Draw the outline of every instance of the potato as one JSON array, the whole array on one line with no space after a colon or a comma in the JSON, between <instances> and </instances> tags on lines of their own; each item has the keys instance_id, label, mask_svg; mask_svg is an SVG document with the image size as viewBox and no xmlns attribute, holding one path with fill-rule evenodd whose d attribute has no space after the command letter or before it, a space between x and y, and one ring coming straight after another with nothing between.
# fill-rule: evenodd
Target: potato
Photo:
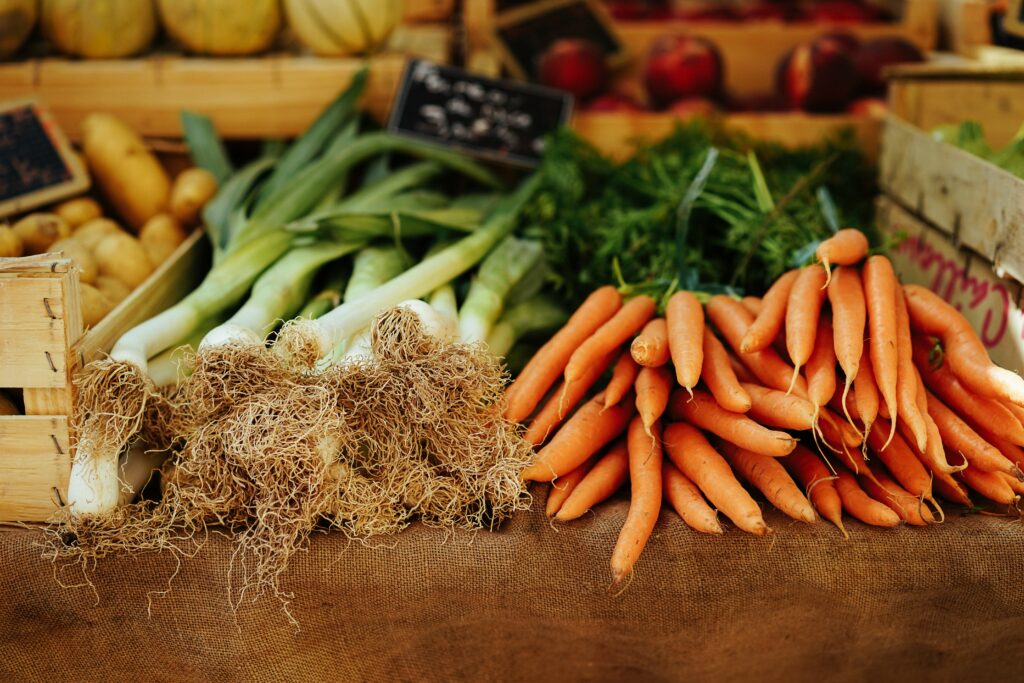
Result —
<instances>
[{"instance_id":1,"label":"potato","mask_svg":"<svg viewBox=\"0 0 1024 683\"><path fill-rule=\"evenodd\" d=\"M75 240L86 246L90 251L94 250L97 244L105 237L111 234L120 234L126 232L115 222L106 218L98 218L89 221L85 224L79 227L73 234Z\"/></svg>"},{"instance_id":2,"label":"potato","mask_svg":"<svg viewBox=\"0 0 1024 683\"><path fill-rule=\"evenodd\" d=\"M102 216L102 210L98 202L90 197L78 197L61 203L53 208L53 212L62 218L75 230L80 226L94 219Z\"/></svg>"},{"instance_id":3,"label":"potato","mask_svg":"<svg viewBox=\"0 0 1024 683\"><path fill-rule=\"evenodd\" d=\"M65 220L55 214L49 213L36 212L28 215L16 222L12 228L18 235L23 243L24 253L29 255L45 253L53 243L61 239L71 236L72 230Z\"/></svg>"},{"instance_id":4,"label":"potato","mask_svg":"<svg viewBox=\"0 0 1024 683\"><path fill-rule=\"evenodd\" d=\"M117 213L136 232L150 218L168 208L171 184L170 179L158 160L147 148L140 137L119 119L111 115L95 113L86 117L82 124L83 147L84 155L98 185Z\"/></svg>"},{"instance_id":5,"label":"potato","mask_svg":"<svg viewBox=\"0 0 1024 683\"><path fill-rule=\"evenodd\" d=\"M18 257L22 256L24 251L22 241L19 235L9 226L0 225L0 257Z\"/></svg>"},{"instance_id":6,"label":"potato","mask_svg":"<svg viewBox=\"0 0 1024 683\"><path fill-rule=\"evenodd\" d=\"M98 268L89 248L73 237L54 242L49 249L53 252L63 251L66 257L71 259L78 269L81 283L94 284L98 274Z\"/></svg>"},{"instance_id":7,"label":"potato","mask_svg":"<svg viewBox=\"0 0 1024 683\"><path fill-rule=\"evenodd\" d=\"M110 276L101 275L96 278L94 286L112 303L116 306L129 296L131 289L118 279Z\"/></svg>"},{"instance_id":8,"label":"potato","mask_svg":"<svg viewBox=\"0 0 1024 683\"><path fill-rule=\"evenodd\" d=\"M192 226L198 223L202 209L209 200L216 194L218 187L217 179L212 173L202 168L194 167L186 170L179 174L172 185L170 199L170 212L182 225Z\"/></svg>"},{"instance_id":9,"label":"potato","mask_svg":"<svg viewBox=\"0 0 1024 683\"><path fill-rule=\"evenodd\" d=\"M5 416L20 415L21 413L17 406L9 396L0 390L0 416Z\"/></svg>"},{"instance_id":10,"label":"potato","mask_svg":"<svg viewBox=\"0 0 1024 683\"><path fill-rule=\"evenodd\" d=\"M82 283L80 286L80 297L83 327L93 327L98 323L112 310L114 306L101 292L91 285Z\"/></svg>"},{"instance_id":11,"label":"potato","mask_svg":"<svg viewBox=\"0 0 1024 683\"><path fill-rule=\"evenodd\" d=\"M158 214L145 223L139 233L139 239L146 251L154 267L165 261L186 238L187 234L175 218L169 214Z\"/></svg>"},{"instance_id":12,"label":"potato","mask_svg":"<svg viewBox=\"0 0 1024 683\"><path fill-rule=\"evenodd\" d=\"M132 289L136 288L153 272L154 268L142 244L134 237L125 233L119 233L106 236L97 244L93 252L100 274L116 278Z\"/></svg>"}]
</instances>

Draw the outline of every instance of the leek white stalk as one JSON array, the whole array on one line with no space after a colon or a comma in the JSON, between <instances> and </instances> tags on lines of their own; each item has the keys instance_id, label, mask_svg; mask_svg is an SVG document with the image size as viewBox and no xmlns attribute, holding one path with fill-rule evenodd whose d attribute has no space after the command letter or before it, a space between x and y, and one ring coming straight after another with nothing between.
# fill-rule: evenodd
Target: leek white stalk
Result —
<instances>
[{"instance_id":1,"label":"leek white stalk","mask_svg":"<svg viewBox=\"0 0 1024 683\"><path fill-rule=\"evenodd\" d=\"M458 320L458 309L456 293L453 284L449 282L436 289L428 296L427 301L438 313L446 318L457 328ZM430 257L451 245L450 241L439 240L434 243L424 257Z\"/></svg>"},{"instance_id":2,"label":"leek white stalk","mask_svg":"<svg viewBox=\"0 0 1024 683\"><path fill-rule=\"evenodd\" d=\"M126 505L131 503L148 483L155 471L159 470L168 456L168 450L148 450L143 442L137 442L126 450L120 459L117 467L119 484L117 505Z\"/></svg>"},{"instance_id":3,"label":"leek white stalk","mask_svg":"<svg viewBox=\"0 0 1024 683\"><path fill-rule=\"evenodd\" d=\"M461 340L465 343L473 343L486 340L494 324L501 315L505 299L512 287L542 259L542 246L537 242L523 240L509 236L496 246L482 263L471 284L465 300L459 311L459 331Z\"/></svg>"},{"instance_id":4,"label":"leek white stalk","mask_svg":"<svg viewBox=\"0 0 1024 683\"><path fill-rule=\"evenodd\" d=\"M568 319L568 313L562 308L545 297L537 296L507 309L492 329L487 341L489 349L495 356L505 357L517 341L528 334L557 328L565 324Z\"/></svg>"},{"instance_id":5,"label":"leek white stalk","mask_svg":"<svg viewBox=\"0 0 1024 683\"><path fill-rule=\"evenodd\" d=\"M369 247L359 252L354 259L353 271L343 298L343 302L350 302L373 292L376 288L399 275L408 266L408 259L403 251L392 245L387 247ZM364 329L349 340L338 345L332 353L333 358L365 356L370 354L369 329Z\"/></svg>"},{"instance_id":6,"label":"leek white stalk","mask_svg":"<svg viewBox=\"0 0 1024 683\"><path fill-rule=\"evenodd\" d=\"M477 263L503 238L509 234L514 227L521 209L533 194L539 182L539 176L535 175L521 185L518 190L504 199L483 227L441 252L426 259L378 288L369 295L344 304L315 321L297 321L281 331L274 348L301 364L312 365L343 341L367 326L380 312L405 300L421 298L464 273Z\"/></svg>"}]
</instances>

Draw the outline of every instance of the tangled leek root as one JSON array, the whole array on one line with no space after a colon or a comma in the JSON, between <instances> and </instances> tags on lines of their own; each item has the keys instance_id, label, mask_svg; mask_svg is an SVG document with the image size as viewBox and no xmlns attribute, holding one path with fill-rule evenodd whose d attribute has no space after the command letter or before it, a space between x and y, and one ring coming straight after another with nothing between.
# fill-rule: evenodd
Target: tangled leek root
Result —
<instances>
[{"instance_id":1,"label":"tangled leek root","mask_svg":"<svg viewBox=\"0 0 1024 683\"><path fill-rule=\"evenodd\" d=\"M156 392L148 378L133 364L104 359L89 364L75 380L77 399L78 446L79 452L98 453L119 453L142 428L149 400Z\"/></svg>"}]
</instances>

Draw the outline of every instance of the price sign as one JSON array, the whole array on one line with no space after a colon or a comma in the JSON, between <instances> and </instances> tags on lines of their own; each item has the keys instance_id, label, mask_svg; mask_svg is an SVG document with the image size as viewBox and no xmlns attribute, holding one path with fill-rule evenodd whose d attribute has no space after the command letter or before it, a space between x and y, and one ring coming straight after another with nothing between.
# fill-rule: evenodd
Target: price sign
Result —
<instances>
[{"instance_id":1,"label":"price sign","mask_svg":"<svg viewBox=\"0 0 1024 683\"><path fill-rule=\"evenodd\" d=\"M544 138L568 122L572 109L572 96L566 92L525 83L487 78L455 67L443 66L424 60L410 60L403 75L388 126L395 133L463 150L473 155L523 167L536 167L543 154Z\"/></svg>"},{"instance_id":2,"label":"price sign","mask_svg":"<svg viewBox=\"0 0 1024 683\"><path fill-rule=\"evenodd\" d=\"M60 129L47 111L36 101L30 99L0 103L0 218L18 213L83 192L90 185L87 172Z\"/></svg>"}]
</instances>

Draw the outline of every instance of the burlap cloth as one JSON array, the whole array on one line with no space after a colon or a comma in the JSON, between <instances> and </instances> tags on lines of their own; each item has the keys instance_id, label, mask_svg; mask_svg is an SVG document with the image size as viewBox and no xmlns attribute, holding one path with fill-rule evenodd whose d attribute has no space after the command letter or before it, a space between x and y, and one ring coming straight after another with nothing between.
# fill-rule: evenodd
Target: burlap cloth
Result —
<instances>
[{"instance_id":1,"label":"burlap cloth","mask_svg":"<svg viewBox=\"0 0 1024 683\"><path fill-rule=\"evenodd\" d=\"M731 529L724 537L701 536L666 512L638 566L633 584L617 598L606 593L609 554L625 513L625 503L615 503L569 527L554 531L538 511L520 514L499 533L460 534L446 540L438 531L415 526L376 549L347 544L339 535L318 535L309 551L296 557L285 584L297 594L292 607L301 629L293 628L272 598L241 606L235 619L229 610L224 572L232 549L226 540L213 537L199 556L184 565L169 596L155 598L148 617L146 592L160 588L175 564L167 555L104 560L96 570L99 603L90 589L60 589L36 546L39 532L0 532L0 679L4 681L580 681L934 681L1023 680L1024 664L1024 524L970 515L927 529L874 530L850 522L852 540L845 542L830 525L801 526L771 514L775 535L761 540Z\"/></svg>"}]
</instances>

